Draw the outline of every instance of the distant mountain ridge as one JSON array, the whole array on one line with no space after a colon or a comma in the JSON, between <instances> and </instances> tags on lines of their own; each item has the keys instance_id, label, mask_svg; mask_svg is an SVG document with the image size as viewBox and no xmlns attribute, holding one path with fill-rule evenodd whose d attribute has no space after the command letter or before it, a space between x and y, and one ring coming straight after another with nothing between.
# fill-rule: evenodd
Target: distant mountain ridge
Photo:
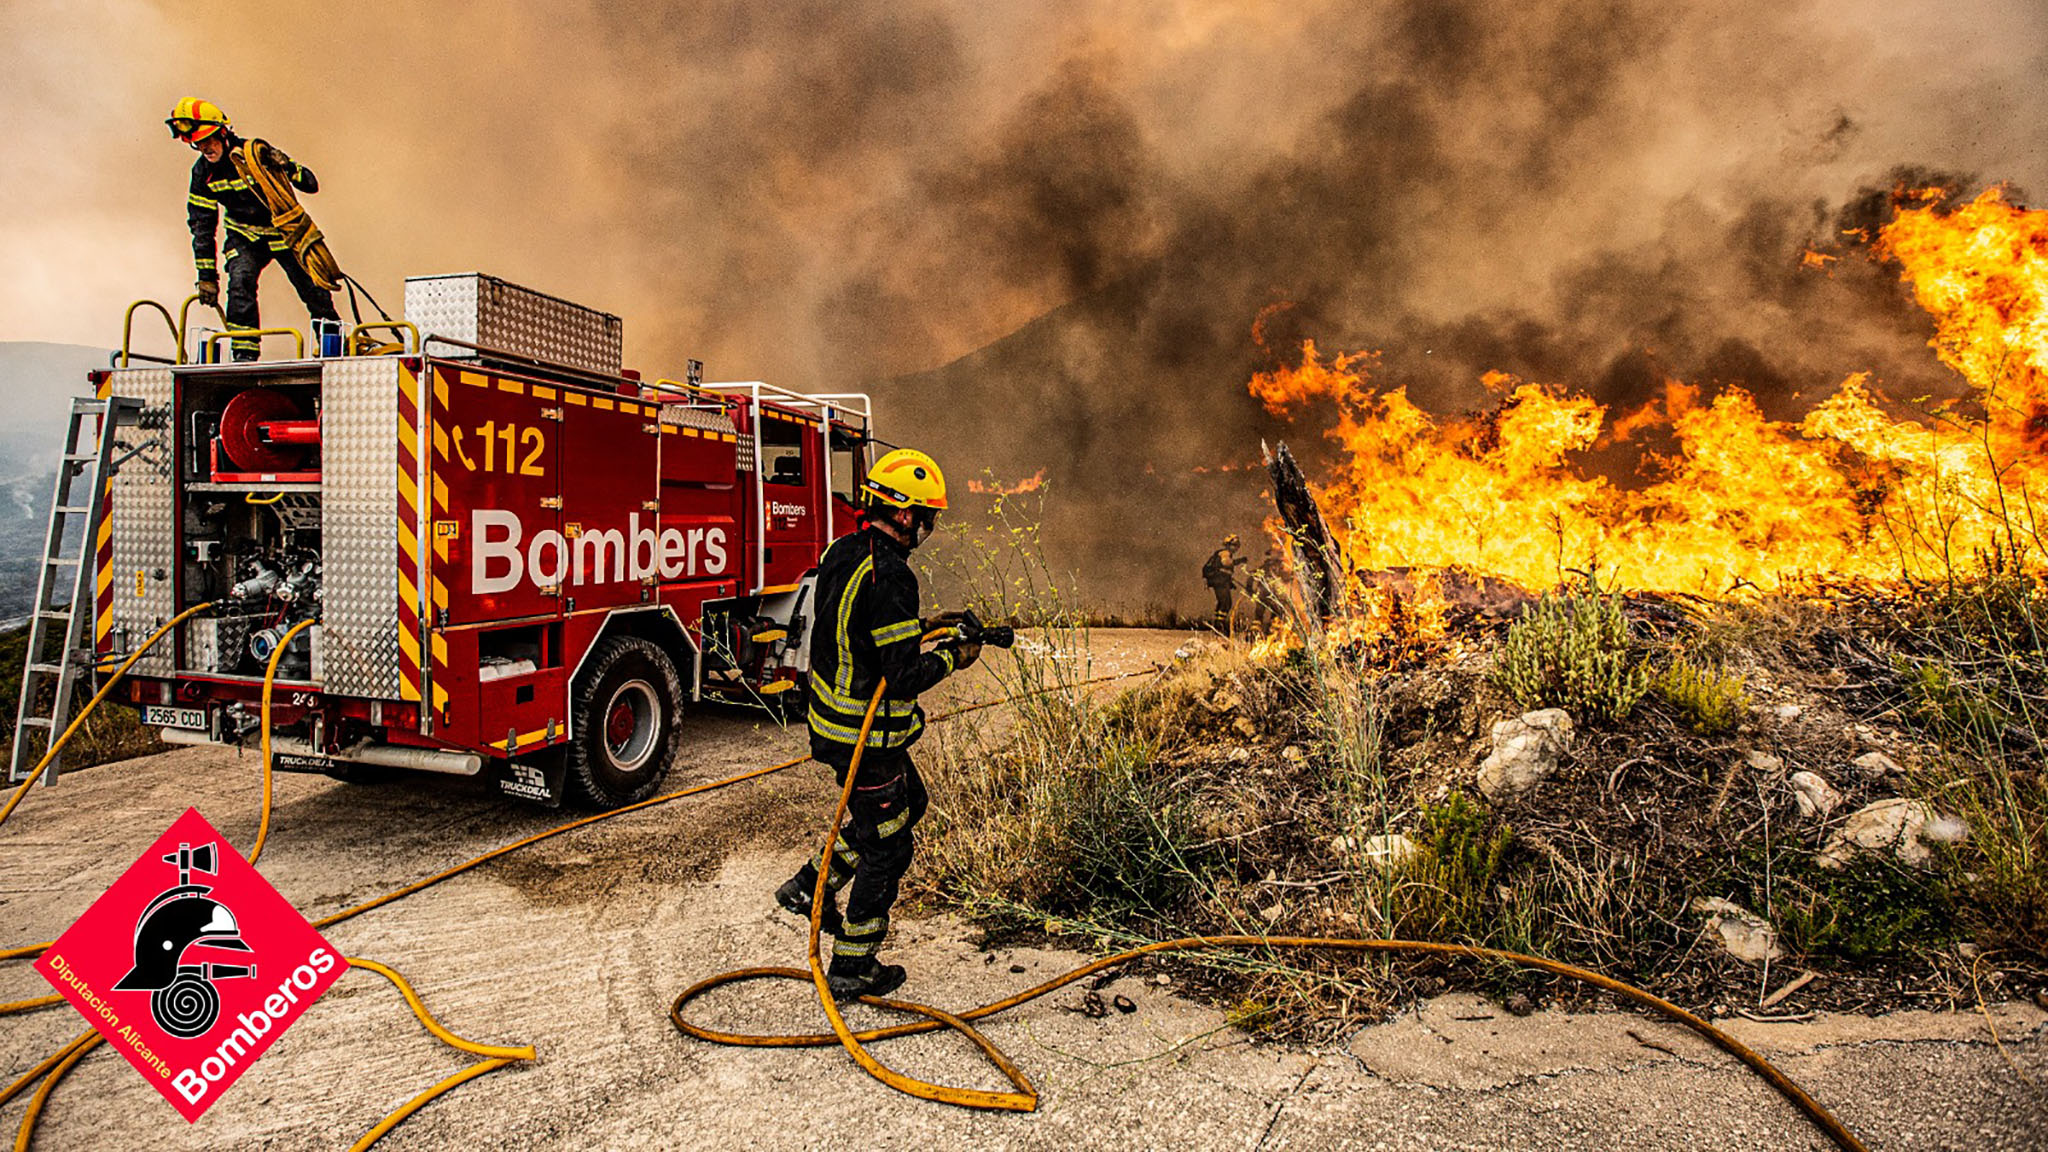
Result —
<instances>
[{"instance_id":1,"label":"distant mountain ridge","mask_svg":"<svg viewBox=\"0 0 2048 1152\"><path fill-rule=\"evenodd\" d=\"M0 624L10 623L28 614L35 594L37 561L45 541L50 501L72 397L89 394L88 372L109 365L109 350L84 346L38 342L0 341L0 396L5 396L6 418L0 421Z\"/></svg>"}]
</instances>

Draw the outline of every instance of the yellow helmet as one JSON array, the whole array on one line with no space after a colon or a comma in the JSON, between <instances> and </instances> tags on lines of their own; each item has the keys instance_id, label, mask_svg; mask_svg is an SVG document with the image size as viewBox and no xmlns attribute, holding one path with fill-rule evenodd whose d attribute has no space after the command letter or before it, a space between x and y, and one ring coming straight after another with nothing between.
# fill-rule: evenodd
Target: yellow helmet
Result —
<instances>
[{"instance_id":1,"label":"yellow helmet","mask_svg":"<svg viewBox=\"0 0 2048 1152\"><path fill-rule=\"evenodd\" d=\"M166 123L174 137L194 145L222 130L231 128L231 120L223 110L213 103L202 98L187 97L178 101Z\"/></svg>"},{"instance_id":2,"label":"yellow helmet","mask_svg":"<svg viewBox=\"0 0 2048 1152\"><path fill-rule=\"evenodd\" d=\"M941 469L931 457L921 451L900 448L883 455L868 472L861 489L870 499L894 508L919 507L944 510L947 506L945 482Z\"/></svg>"}]
</instances>

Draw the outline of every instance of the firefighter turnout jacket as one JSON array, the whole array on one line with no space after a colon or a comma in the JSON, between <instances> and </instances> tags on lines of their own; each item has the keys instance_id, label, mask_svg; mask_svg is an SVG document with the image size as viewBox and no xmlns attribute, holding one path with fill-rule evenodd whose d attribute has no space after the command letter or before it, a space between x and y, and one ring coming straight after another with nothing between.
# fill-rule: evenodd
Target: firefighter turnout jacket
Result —
<instances>
[{"instance_id":1,"label":"firefighter turnout jacket","mask_svg":"<svg viewBox=\"0 0 2048 1152\"><path fill-rule=\"evenodd\" d=\"M834 542L820 561L816 585L817 611L810 649L808 723L813 757L840 770L848 765L879 677L887 680L886 694L878 707L867 741L868 753L905 750L920 737L925 720L915 698L956 670L951 650L920 653L919 582L907 563L909 549L874 527L865 527Z\"/></svg>"},{"instance_id":2,"label":"firefighter turnout jacket","mask_svg":"<svg viewBox=\"0 0 2048 1152\"><path fill-rule=\"evenodd\" d=\"M216 258L216 236L222 215L232 243L234 237L279 251L285 250L283 234L273 224L269 208L232 161L232 154L242 141L230 135L228 149L219 161L209 163L202 154L193 164L188 195L188 223L192 236L196 269L200 280L220 280ZM277 160L279 168L296 188L307 193L318 192L318 181L312 171L273 147L268 149L266 158Z\"/></svg>"}]
</instances>

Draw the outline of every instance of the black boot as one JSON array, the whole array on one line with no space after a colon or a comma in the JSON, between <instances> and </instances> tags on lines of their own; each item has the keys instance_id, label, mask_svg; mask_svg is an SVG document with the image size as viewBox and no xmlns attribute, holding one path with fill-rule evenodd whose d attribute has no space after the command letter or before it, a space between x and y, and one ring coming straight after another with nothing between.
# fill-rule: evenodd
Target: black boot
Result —
<instances>
[{"instance_id":1,"label":"black boot","mask_svg":"<svg viewBox=\"0 0 2048 1152\"><path fill-rule=\"evenodd\" d=\"M849 966L842 968L840 960L836 957L827 975L827 984L835 1000L845 1001L865 996L884 996L900 987L908 976L903 966L878 963L871 957L863 957L863 967Z\"/></svg>"},{"instance_id":2,"label":"black boot","mask_svg":"<svg viewBox=\"0 0 2048 1152\"><path fill-rule=\"evenodd\" d=\"M775 899L783 909L805 920L810 918L815 879L808 881L800 874L787 881L776 890ZM834 896L828 892L826 904L820 916L821 933L838 936L842 927L842 917Z\"/></svg>"}]
</instances>

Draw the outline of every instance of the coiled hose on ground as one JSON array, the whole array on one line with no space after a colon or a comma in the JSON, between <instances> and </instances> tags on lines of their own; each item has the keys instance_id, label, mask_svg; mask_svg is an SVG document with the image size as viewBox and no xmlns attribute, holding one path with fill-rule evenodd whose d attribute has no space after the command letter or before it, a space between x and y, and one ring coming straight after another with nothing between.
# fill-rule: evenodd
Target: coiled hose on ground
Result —
<instances>
[{"instance_id":1,"label":"coiled hose on ground","mask_svg":"<svg viewBox=\"0 0 2048 1152\"><path fill-rule=\"evenodd\" d=\"M1390 939L1243 936L1194 937L1158 942L1097 960L1013 996L955 1014L917 1002L869 996L859 998L873 1006L926 1017L924 1021L855 1033L849 1028L827 982L821 958L820 929L833 848L846 812L875 712L887 687L883 680L868 705L836 808L826 826L808 930L807 970L782 967L753 967L715 975L686 988L671 1005L670 1020L684 1034L713 1043L752 1047L822 1046L837 1042L861 1069L890 1087L917 1098L976 1109L1034 1112L1040 1098L1022 1071L970 1023L1015 1008L1083 978L1150 954L1223 948L1426 953L1505 961L1585 982L1649 1008L1692 1029L1738 1059L1789 1100L1845 1152L1866 1152L1865 1147L1839 1120L1766 1059L1710 1023L1664 999L1591 970L1535 956L1460 944ZM683 1016L684 1006L708 991L729 984L762 978L809 979L831 1027L830 1033L756 1035L721 1032L692 1023ZM948 1026L974 1044L1009 1081L1013 1090L1001 1092L944 1085L906 1075L883 1064L866 1050L867 1043L940 1029Z\"/></svg>"},{"instance_id":2,"label":"coiled hose on ground","mask_svg":"<svg viewBox=\"0 0 2048 1152\"><path fill-rule=\"evenodd\" d=\"M1864 1145L1836 1118L1767 1060L1708 1022L1656 996L1589 970L1538 957L1465 945L1422 941L1246 936L1195 937L1159 942L1096 960L1021 993L956 1014L911 1001L862 996L870 1005L926 1017L920 1022L856 1032L849 1028L826 983L820 948L820 921L831 848L847 808L860 757L886 682L870 701L851 765L826 831L808 936L808 969L757 967L723 973L689 986L672 1003L669 1017L680 1032L711 1043L753 1047L842 1046L862 1069L891 1087L919 1098L973 1108L1034 1111L1040 1098L1020 1069L970 1023L1020 1006L1081 979L1150 954L1220 948L1306 949L1369 952L1417 952L1507 961L1583 981L1650 1008L1698 1032L1735 1057L1792 1102L1845 1152L1865 1152ZM682 1016L684 1006L717 986L764 978L810 979L833 1031L760 1035L722 1032L691 1023ZM868 1043L941 1029L952 1028L975 1044L1008 1079L1014 1091L994 1092L935 1084L891 1070L865 1050ZM352 957L349 962L389 978L427 1029L445 1043L487 1058L433 1085L384 1118L352 1146L351 1152L363 1152L428 1102L459 1085L514 1062L534 1058L534 1048L483 1045L454 1036L436 1023L404 977L376 961ZM322 929L404 898L506 854L596 822L789 769L810 759L799 758L657 796L640 803L561 824L314 922ZM26 1152L43 1107L59 1081L102 1040L89 1029L0 1091L0 1106L36 1084L15 1140L15 1152ZM141 655L187 618L212 605L204 603L172 618L119 666L0 811L0 823L12 813L35 778ZM270 702L278 658L303 623L282 639L266 671L263 695L263 808L249 859L253 864L267 841L271 812ZM22 1012L62 1001L54 996L0 1005L0 1015ZM0 960L40 956L49 943L0 950ZM967 706L948 717L1038 694L1029 692L1002 700ZM1075 687L1125 678L1120 674L1087 681Z\"/></svg>"}]
</instances>

